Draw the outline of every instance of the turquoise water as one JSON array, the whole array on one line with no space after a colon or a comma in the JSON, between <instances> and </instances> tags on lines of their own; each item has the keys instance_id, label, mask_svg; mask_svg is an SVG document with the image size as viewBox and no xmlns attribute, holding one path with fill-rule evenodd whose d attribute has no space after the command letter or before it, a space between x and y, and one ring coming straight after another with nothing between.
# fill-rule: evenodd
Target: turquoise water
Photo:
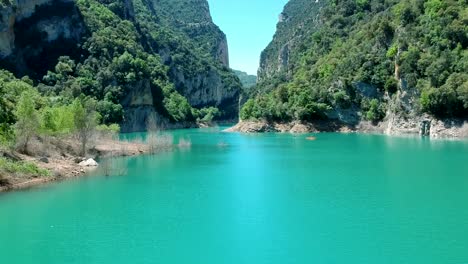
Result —
<instances>
[{"instance_id":1,"label":"turquoise water","mask_svg":"<svg viewBox=\"0 0 468 264\"><path fill-rule=\"evenodd\" d=\"M398 138L370 135L319 134L316 141L307 141L304 136L272 134L256 135L227 134L215 129L173 131L176 140L181 137L191 140L193 146L151 156L119 159L127 168L127 174L122 176L90 176L19 192L0 194L0 263L84 263L115 264L126 263L275 264L304 263L364 263L459 264L468 263L468 142L434 141L417 138Z\"/></svg>"}]
</instances>

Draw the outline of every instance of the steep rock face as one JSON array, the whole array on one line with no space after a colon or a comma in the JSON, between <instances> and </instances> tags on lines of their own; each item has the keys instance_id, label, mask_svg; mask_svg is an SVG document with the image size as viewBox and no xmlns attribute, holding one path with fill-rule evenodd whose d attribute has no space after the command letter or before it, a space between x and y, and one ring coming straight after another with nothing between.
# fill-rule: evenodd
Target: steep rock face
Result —
<instances>
[{"instance_id":1,"label":"steep rock face","mask_svg":"<svg viewBox=\"0 0 468 264\"><path fill-rule=\"evenodd\" d=\"M234 73L229 70L228 44L225 34L213 23L207 0L191 0L187 1L169 0L98 0L97 5L105 12L111 12L121 20L132 24L137 43L149 54L154 55L167 66L167 75L177 91L188 99L191 106L197 108L216 106L225 114L220 118L232 119L238 117L238 101L241 85ZM85 19L82 5L88 5L88 1L62 0L16 0L8 5L0 5L0 68L5 68L20 76L27 75L39 83L48 70L53 70L60 56L68 56L79 65L90 64L89 40L94 36L96 25L87 25L88 21L94 21L97 15ZM122 126L123 131L144 131L148 119L155 119L164 127L177 127L190 125L181 121L177 124L171 123L163 104L161 91L154 91L154 86L148 78L121 88L125 91L120 102L125 109L125 117ZM115 80L104 85L119 85Z\"/></svg>"},{"instance_id":2,"label":"steep rock face","mask_svg":"<svg viewBox=\"0 0 468 264\"><path fill-rule=\"evenodd\" d=\"M246 102L240 115L243 120L266 120L270 122L319 122L324 119L355 127L367 122L377 130L386 134L419 133L435 137L449 130L458 131L468 120L468 79L466 61L468 42L466 35L466 21L462 18L468 3L461 1L426 1L410 0L406 1L378 0L357 1L353 0L290 0L280 15L276 33L267 48L262 52L257 85L251 99ZM447 132L455 136L459 132ZM435 132L430 128L436 125Z\"/></svg>"},{"instance_id":3,"label":"steep rock face","mask_svg":"<svg viewBox=\"0 0 468 264\"><path fill-rule=\"evenodd\" d=\"M173 82L178 92L185 96L191 105L198 108L209 106L216 106L222 110L224 119L236 119L238 114L238 103L241 84L229 69L229 59L227 38L223 32L213 23L207 0L176 1L170 0L153 0L147 4L152 16L157 17L159 23L167 26L176 32L181 38L185 38L194 45L189 49L197 49L199 53L207 53L209 58L198 58L192 53L182 61L177 61L181 54L186 53L178 47L174 48L169 45L158 46L157 51L165 64L169 66L169 76ZM192 65L187 67L181 67L181 64ZM196 64L200 66L191 67Z\"/></svg>"},{"instance_id":4,"label":"steep rock face","mask_svg":"<svg viewBox=\"0 0 468 264\"><path fill-rule=\"evenodd\" d=\"M291 57L292 51L301 48L299 46L304 39L310 37L319 23L318 18L318 14L324 5L327 5L326 0L297 0L293 1L289 1L284 8L283 12L279 16L279 21L277 25L277 30L272 40L262 53L260 59L260 67L258 71L258 78L259 82L281 75L290 75L296 59Z\"/></svg>"},{"instance_id":5,"label":"steep rock face","mask_svg":"<svg viewBox=\"0 0 468 264\"><path fill-rule=\"evenodd\" d=\"M215 69L208 69L202 73L194 76L188 76L182 71L180 71L176 68L171 68L170 75L175 82L175 85L178 91L188 99L190 104L199 108L212 105L225 109L227 118L235 118L239 93L239 89L227 87L225 84L223 79Z\"/></svg>"},{"instance_id":6,"label":"steep rock face","mask_svg":"<svg viewBox=\"0 0 468 264\"><path fill-rule=\"evenodd\" d=\"M146 131L149 127L161 129L186 128L194 125L193 123L185 122L173 123L165 116L161 113L161 109L154 107L162 104L158 99L158 92L153 90L149 82L147 81L140 81L129 90L130 92L123 99L122 104L125 110L124 117L124 121L121 125L121 131L125 133L130 132L139 132Z\"/></svg>"},{"instance_id":7,"label":"steep rock face","mask_svg":"<svg viewBox=\"0 0 468 264\"><path fill-rule=\"evenodd\" d=\"M46 73L48 67L56 61L58 57L65 54L74 57L78 56L78 45L86 31L79 12L74 2L67 0L22 0L13 2L10 6L6 7L1 11L0 32L0 56L2 66L7 65L20 75L30 75L34 78L38 78Z\"/></svg>"},{"instance_id":8,"label":"steep rock face","mask_svg":"<svg viewBox=\"0 0 468 264\"><path fill-rule=\"evenodd\" d=\"M213 23L208 2L205 0L191 0L185 1L163 0L153 0L153 4L154 10L161 12L165 16L162 20L169 24L176 30L183 32L195 42L197 43L200 48L208 52L217 60L227 67L229 67L229 59L227 39L224 33L220 30L218 26Z\"/></svg>"}]
</instances>

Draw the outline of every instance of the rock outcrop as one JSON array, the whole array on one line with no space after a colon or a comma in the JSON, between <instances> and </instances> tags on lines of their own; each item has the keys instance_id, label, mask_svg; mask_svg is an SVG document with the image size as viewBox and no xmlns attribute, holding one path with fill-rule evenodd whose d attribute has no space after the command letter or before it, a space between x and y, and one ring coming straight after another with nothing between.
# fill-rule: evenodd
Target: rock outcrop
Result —
<instances>
[{"instance_id":1,"label":"rock outcrop","mask_svg":"<svg viewBox=\"0 0 468 264\"><path fill-rule=\"evenodd\" d=\"M462 53L466 51L467 42L464 34L462 38L451 35L447 24L462 24L461 15L466 8L466 3L451 1L437 8L437 13L423 5L413 5L414 1L381 2L377 1L351 1L289 0L279 18L276 33L270 43L261 54L257 85L241 111L241 118L248 120L274 120L280 123L298 119L307 124L305 131L313 131L323 121L313 121L326 119L331 126L323 128L341 130L333 124L341 124L355 131L376 132L393 135L416 134L433 138L446 137L466 137L466 124L468 120L468 95L466 87L468 77ZM291 131L295 120L283 129L276 124L252 123L243 123L233 129L243 131ZM404 7L411 16L405 17L393 11ZM440 34L435 39L431 33L439 30Z\"/></svg>"},{"instance_id":2,"label":"rock outcrop","mask_svg":"<svg viewBox=\"0 0 468 264\"><path fill-rule=\"evenodd\" d=\"M468 138L468 121L452 120L446 120L426 119L426 117L408 120L410 119L387 120L378 124L374 124L365 121L361 122L355 126L334 121L300 122L296 121L283 123L260 121L242 121L232 127L225 130L225 132L256 133L274 132L299 134L304 133L335 132L348 133L352 132L371 133L384 134L393 136L414 135L426 136L432 139L464 139Z\"/></svg>"},{"instance_id":3,"label":"rock outcrop","mask_svg":"<svg viewBox=\"0 0 468 264\"><path fill-rule=\"evenodd\" d=\"M132 23L138 33L137 42L150 54L159 56L167 68L167 75L177 91L187 98L192 107L199 108L215 106L221 110L224 119L235 119L238 115L238 104L241 85L237 77L229 68L228 42L225 34L213 23L207 0L162 0L140 1L135 0L97 1L92 0L93 4L112 12L121 19ZM53 70L60 56L68 56L78 64L83 64L89 56L89 51L83 48L93 34L89 28L80 3L73 0L14 0L0 4L0 67L12 71L18 78L27 75L39 83L49 70ZM127 132L145 130L148 119L153 118L166 128L192 126L188 123L172 124L164 114L161 91L153 91L149 80L145 79L126 87L121 103L125 111L125 121L121 124L123 130ZM160 38L150 38L148 32L157 32L165 35ZM142 29L143 23L147 28Z\"/></svg>"},{"instance_id":4,"label":"rock outcrop","mask_svg":"<svg viewBox=\"0 0 468 264\"><path fill-rule=\"evenodd\" d=\"M34 78L39 78L46 73L50 66L54 64L61 55L65 54L74 57L78 57L79 44L86 30L80 14L74 2L70 0L16 0L0 10L0 65L9 69L20 75L29 75Z\"/></svg>"},{"instance_id":5,"label":"rock outcrop","mask_svg":"<svg viewBox=\"0 0 468 264\"><path fill-rule=\"evenodd\" d=\"M226 67L229 67L229 60L228 45L226 36L213 21L211 15L209 5L206 0L191 0L185 1L163 0L153 0L153 6L156 11L159 11L167 14L165 21L175 29L186 34L203 49L211 54L219 62ZM184 12L181 10L188 10L188 12Z\"/></svg>"},{"instance_id":6,"label":"rock outcrop","mask_svg":"<svg viewBox=\"0 0 468 264\"><path fill-rule=\"evenodd\" d=\"M290 75L297 58L292 57L291 51L296 49L300 46L304 39L309 38L315 30L318 19L318 15L321 9L325 6L327 1L305 0L296 0L294 1L289 1L284 8L283 12L279 16L279 20L277 26L277 30L272 40L262 53L260 59L260 67L258 71L258 80L261 82L271 78Z\"/></svg>"},{"instance_id":7,"label":"rock outcrop","mask_svg":"<svg viewBox=\"0 0 468 264\"><path fill-rule=\"evenodd\" d=\"M215 106L225 111L225 115L227 119L231 119L237 117L238 104L240 89L237 87L229 87L223 78L216 69L212 68L195 75L191 75L182 70L175 68L171 68L170 73L171 78L174 82L176 89L187 98L190 104L196 107Z\"/></svg>"},{"instance_id":8,"label":"rock outcrop","mask_svg":"<svg viewBox=\"0 0 468 264\"><path fill-rule=\"evenodd\" d=\"M320 121L312 123L310 122L301 122L297 121L289 122L283 122L251 121L242 121L234 126L225 130L225 132L257 133L271 132L288 133L299 134L308 133L329 132L333 132L337 131L346 133L350 132L355 131L355 128L345 124L337 122L331 121Z\"/></svg>"}]
</instances>

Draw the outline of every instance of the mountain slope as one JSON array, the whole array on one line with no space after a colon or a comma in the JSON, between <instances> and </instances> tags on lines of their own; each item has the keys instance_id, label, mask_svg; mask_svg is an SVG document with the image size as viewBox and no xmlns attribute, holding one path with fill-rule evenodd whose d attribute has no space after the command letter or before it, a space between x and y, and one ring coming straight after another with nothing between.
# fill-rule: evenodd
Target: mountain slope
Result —
<instances>
[{"instance_id":1,"label":"mountain slope","mask_svg":"<svg viewBox=\"0 0 468 264\"><path fill-rule=\"evenodd\" d=\"M249 89L256 85L257 80L257 76L253 75L249 75L248 73L236 70L233 70L234 72L240 80L243 85L244 88Z\"/></svg>"},{"instance_id":2,"label":"mountain slope","mask_svg":"<svg viewBox=\"0 0 468 264\"><path fill-rule=\"evenodd\" d=\"M391 127L410 120L416 120L408 125L417 130L421 118L428 119L442 119L455 118L463 122L468 116L468 73L467 33L468 17L466 1L414 0L403 1L387 0L321 0L317 1L291 0L285 7L273 40L262 54L256 96L246 103L241 112L241 119L265 119L273 121L295 121L334 120L353 127L363 120L368 120L376 124L382 122Z\"/></svg>"},{"instance_id":3,"label":"mountain slope","mask_svg":"<svg viewBox=\"0 0 468 264\"><path fill-rule=\"evenodd\" d=\"M241 85L237 77L228 69L227 38L211 20L207 2L198 0L181 1L103 0L99 1L91 0L29 0L25 1L2 2L0 9L0 66L13 72L18 76L29 75L43 93L62 97L66 101L83 93L100 101L100 112L106 123L120 122L124 131L143 131L149 121L154 120L162 126L191 124L198 118L203 118L197 109L214 106L221 110L221 118L232 118L237 116L239 94Z\"/></svg>"}]
</instances>

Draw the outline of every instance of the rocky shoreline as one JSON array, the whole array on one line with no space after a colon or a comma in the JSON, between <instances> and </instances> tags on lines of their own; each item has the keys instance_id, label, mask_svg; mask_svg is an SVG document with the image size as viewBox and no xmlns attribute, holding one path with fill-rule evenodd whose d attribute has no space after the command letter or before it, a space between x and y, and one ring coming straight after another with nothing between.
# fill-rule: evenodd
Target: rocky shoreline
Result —
<instances>
[{"instance_id":1,"label":"rocky shoreline","mask_svg":"<svg viewBox=\"0 0 468 264\"><path fill-rule=\"evenodd\" d=\"M10 155L21 161L28 162L34 164L39 168L48 170L51 174L50 176L40 177L25 177L11 178L8 184L0 187L0 192L5 192L26 189L52 182L60 181L85 175L87 173L99 167L95 166L89 166L84 161L89 159L96 160L104 158L115 157L134 156L147 154L151 151L147 144L136 142L130 142L108 139L99 141L90 151L86 158L77 156L70 153L61 153L61 155L53 155L47 158L41 157L30 156L17 153L10 153ZM73 144L75 142L64 142L65 145Z\"/></svg>"},{"instance_id":2,"label":"rocky shoreline","mask_svg":"<svg viewBox=\"0 0 468 264\"><path fill-rule=\"evenodd\" d=\"M297 121L281 123L277 122L257 121L241 121L234 126L224 131L226 132L257 133L271 132L288 133L309 133L330 132L353 133L372 133L398 136L399 135L416 135L427 136L434 139L440 138L455 139L464 139L468 138L468 121L464 120L442 120L432 119L425 116L415 119L407 119L399 117L394 117L377 124L363 121L355 125L351 125L334 121L301 122Z\"/></svg>"}]
</instances>

